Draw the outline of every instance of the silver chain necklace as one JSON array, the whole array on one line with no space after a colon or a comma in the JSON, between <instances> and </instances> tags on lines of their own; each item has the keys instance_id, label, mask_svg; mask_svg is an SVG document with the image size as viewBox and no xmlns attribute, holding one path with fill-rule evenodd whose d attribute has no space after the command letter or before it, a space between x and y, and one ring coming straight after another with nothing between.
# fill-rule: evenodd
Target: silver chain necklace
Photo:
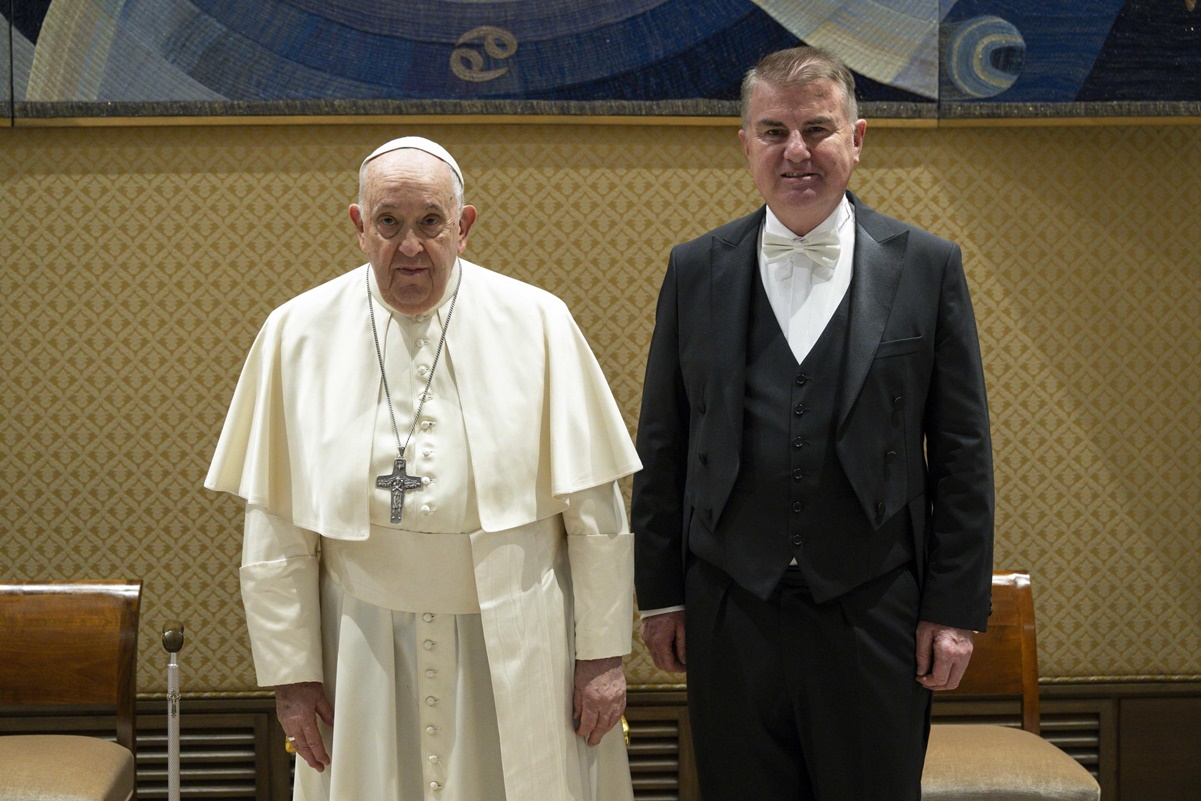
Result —
<instances>
[{"instance_id":1,"label":"silver chain necklace","mask_svg":"<svg viewBox=\"0 0 1201 801\"><path fill-rule=\"evenodd\" d=\"M419 397L419 403L406 439L402 444L400 438L384 364L374 313L374 303L370 288L371 265L366 268L367 299L373 339L392 426L398 449L398 454L391 474L376 477L376 487L391 490L390 522L400 524L403 515L404 493L409 490L420 489L424 483L423 477L407 476L405 453L417 426L442 352L462 281L462 266L456 258L456 264L459 268L459 276L446 317L441 335L424 389Z\"/></svg>"}]
</instances>

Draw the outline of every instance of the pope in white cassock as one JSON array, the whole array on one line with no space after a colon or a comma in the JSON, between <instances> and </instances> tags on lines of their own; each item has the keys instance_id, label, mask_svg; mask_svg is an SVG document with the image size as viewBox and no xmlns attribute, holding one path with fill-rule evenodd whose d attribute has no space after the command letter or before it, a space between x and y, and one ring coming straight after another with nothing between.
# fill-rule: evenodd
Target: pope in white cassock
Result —
<instances>
[{"instance_id":1,"label":"pope in white cassock","mask_svg":"<svg viewBox=\"0 0 1201 801\"><path fill-rule=\"evenodd\" d=\"M639 462L597 361L563 303L545 292L460 259L477 211L464 203L462 172L447 150L425 138L405 137L380 146L361 165L359 202L348 209L369 263L298 296L271 313L250 350L205 485L246 499L241 585L258 682L275 688L280 723L298 753L294 798L466 801L620 801L633 798L620 722L626 700L621 658L632 646L632 540L616 480L639 470Z\"/></svg>"}]
</instances>

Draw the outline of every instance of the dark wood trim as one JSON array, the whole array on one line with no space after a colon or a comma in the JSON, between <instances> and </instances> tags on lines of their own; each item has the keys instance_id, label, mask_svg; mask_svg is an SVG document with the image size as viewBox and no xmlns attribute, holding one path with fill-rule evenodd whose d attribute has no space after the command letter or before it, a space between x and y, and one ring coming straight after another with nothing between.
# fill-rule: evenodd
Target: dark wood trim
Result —
<instances>
[{"instance_id":1,"label":"dark wood trim","mask_svg":"<svg viewBox=\"0 0 1201 801\"><path fill-rule=\"evenodd\" d=\"M1076 758L1099 779L1105 801L1140 801L1144 797L1162 801L1193 801L1201 781L1201 760L1179 756L1201 754L1201 682L1139 682L1044 684L1041 689L1042 736ZM184 697L181 703L181 728L184 736L182 796L186 798L218 797L259 801L286 801L291 795L292 758L285 753L272 697L235 695L220 697ZM638 801L699 801L685 689L631 688L627 714L630 725L632 772L639 784ZM166 699L150 695L137 701L139 795L146 801L165 797ZM95 707L46 707L0 718L0 734L23 732L67 732L112 735L113 712ZM968 721L1020 726L1021 707L1017 698L997 700L945 695L936 700L934 714L940 722Z\"/></svg>"},{"instance_id":2,"label":"dark wood trim","mask_svg":"<svg viewBox=\"0 0 1201 801\"><path fill-rule=\"evenodd\" d=\"M1141 694L1121 699L1119 717L1118 760L1121 766L1118 776L1118 794L1125 799L1155 799L1159 801L1194 801L1201 796L1201 728L1201 696L1185 697L1174 695Z\"/></svg>"}]
</instances>

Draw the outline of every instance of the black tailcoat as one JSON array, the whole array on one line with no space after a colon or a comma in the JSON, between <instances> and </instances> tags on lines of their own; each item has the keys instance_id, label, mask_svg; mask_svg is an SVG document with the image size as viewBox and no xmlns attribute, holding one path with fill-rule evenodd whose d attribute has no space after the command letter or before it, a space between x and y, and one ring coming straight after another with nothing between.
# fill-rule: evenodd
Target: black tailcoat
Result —
<instances>
[{"instance_id":1,"label":"black tailcoat","mask_svg":"<svg viewBox=\"0 0 1201 801\"><path fill-rule=\"evenodd\" d=\"M909 514L921 594L919 618L960 628L984 630L989 612L994 500L991 450L984 380L973 313L958 245L870 210L848 193L855 208L856 232L848 339L832 445L864 514L877 529L898 514ZM684 571L690 536L711 536L739 474L749 306L753 281L758 281L757 240L766 210L762 209L673 249L660 295L646 373L637 443L644 469L634 477L632 527L635 534L637 595L642 610L685 604ZM869 579L853 559L815 553L810 567L815 599L835 597Z\"/></svg>"}]
</instances>

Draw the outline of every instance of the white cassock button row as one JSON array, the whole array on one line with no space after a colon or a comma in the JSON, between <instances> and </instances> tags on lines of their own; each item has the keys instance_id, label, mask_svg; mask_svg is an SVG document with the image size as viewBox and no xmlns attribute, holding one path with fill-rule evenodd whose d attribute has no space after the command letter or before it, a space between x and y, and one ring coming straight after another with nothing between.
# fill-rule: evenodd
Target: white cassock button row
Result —
<instances>
[{"instance_id":1,"label":"white cassock button row","mask_svg":"<svg viewBox=\"0 0 1201 801\"><path fill-rule=\"evenodd\" d=\"M423 778L428 788L426 801L441 797L448 775L448 765L445 750L456 738L454 719L456 702L455 688L456 620L454 615L427 611L414 614L418 642L425 648L419 651L416 679L418 698L422 699L420 719L427 736L422 742Z\"/></svg>"}]
</instances>

